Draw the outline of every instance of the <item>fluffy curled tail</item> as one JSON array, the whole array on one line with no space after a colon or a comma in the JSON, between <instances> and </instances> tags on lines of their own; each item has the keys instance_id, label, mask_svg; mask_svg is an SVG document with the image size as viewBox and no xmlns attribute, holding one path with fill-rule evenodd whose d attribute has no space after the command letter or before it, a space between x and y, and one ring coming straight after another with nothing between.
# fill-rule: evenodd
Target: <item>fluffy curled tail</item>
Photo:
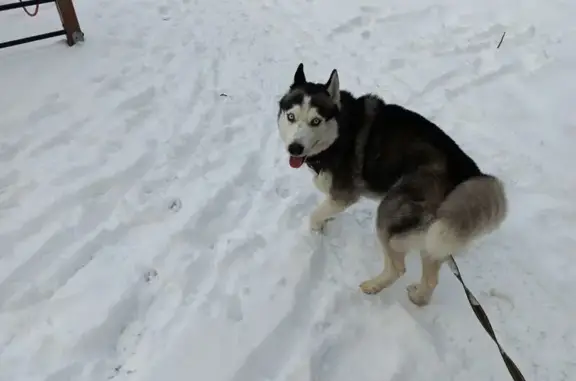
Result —
<instances>
[{"instance_id":1,"label":"fluffy curled tail","mask_svg":"<svg viewBox=\"0 0 576 381\"><path fill-rule=\"evenodd\" d=\"M436 217L430 226L425 237L425 248L430 256L439 260L445 259L450 255L455 255L476 238L488 234L498 228L506 217L508 210L508 204L503 183L493 175L482 175L473 177L458 185L446 198L437 210Z\"/></svg>"}]
</instances>

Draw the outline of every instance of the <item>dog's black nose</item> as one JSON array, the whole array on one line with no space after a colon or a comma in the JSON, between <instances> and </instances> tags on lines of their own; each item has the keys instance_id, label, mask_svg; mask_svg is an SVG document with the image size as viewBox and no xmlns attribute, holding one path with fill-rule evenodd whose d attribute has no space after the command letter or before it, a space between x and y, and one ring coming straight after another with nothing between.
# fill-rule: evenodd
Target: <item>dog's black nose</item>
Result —
<instances>
[{"instance_id":1,"label":"dog's black nose","mask_svg":"<svg viewBox=\"0 0 576 381\"><path fill-rule=\"evenodd\" d=\"M298 156L302 154L304 150L304 146L301 144L296 142L292 142L288 147L288 152L291 154L289 155Z\"/></svg>"}]
</instances>

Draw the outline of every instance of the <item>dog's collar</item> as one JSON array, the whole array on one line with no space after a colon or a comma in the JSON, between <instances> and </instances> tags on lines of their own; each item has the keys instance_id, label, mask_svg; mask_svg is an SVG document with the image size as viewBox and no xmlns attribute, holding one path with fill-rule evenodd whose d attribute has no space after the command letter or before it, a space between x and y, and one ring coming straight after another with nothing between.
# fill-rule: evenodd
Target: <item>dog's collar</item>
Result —
<instances>
[{"instance_id":1,"label":"dog's collar","mask_svg":"<svg viewBox=\"0 0 576 381\"><path fill-rule=\"evenodd\" d=\"M305 162L308 167L312 169L316 174L319 174L321 170L320 160L316 159L306 158Z\"/></svg>"}]
</instances>

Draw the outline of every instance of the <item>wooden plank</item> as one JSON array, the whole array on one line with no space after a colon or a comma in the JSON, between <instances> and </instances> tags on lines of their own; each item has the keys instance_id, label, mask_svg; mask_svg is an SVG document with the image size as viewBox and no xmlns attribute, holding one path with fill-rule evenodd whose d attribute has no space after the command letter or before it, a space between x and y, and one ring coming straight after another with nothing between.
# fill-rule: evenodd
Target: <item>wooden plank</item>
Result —
<instances>
[{"instance_id":1,"label":"wooden plank","mask_svg":"<svg viewBox=\"0 0 576 381\"><path fill-rule=\"evenodd\" d=\"M66 34L67 42L69 46L73 46L78 42L84 41L84 35L80 27L79 23L72 0L56 0L55 2L57 7L64 30Z\"/></svg>"}]
</instances>

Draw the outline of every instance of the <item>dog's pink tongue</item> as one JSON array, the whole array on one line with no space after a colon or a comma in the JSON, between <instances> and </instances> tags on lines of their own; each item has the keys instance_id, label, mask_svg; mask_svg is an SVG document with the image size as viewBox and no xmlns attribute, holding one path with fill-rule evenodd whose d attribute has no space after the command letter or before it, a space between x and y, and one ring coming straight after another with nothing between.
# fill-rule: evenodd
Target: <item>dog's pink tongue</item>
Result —
<instances>
[{"instance_id":1,"label":"dog's pink tongue","mask_svg":"<svg viewBox=\"0 0 576 381\"><path fill-rule=\"evenodd\" d=\"M289 163L292 168L298 168L302 166L304 162L304 157L298 157L290 156Z\"/></svg>"}]
</instances>

